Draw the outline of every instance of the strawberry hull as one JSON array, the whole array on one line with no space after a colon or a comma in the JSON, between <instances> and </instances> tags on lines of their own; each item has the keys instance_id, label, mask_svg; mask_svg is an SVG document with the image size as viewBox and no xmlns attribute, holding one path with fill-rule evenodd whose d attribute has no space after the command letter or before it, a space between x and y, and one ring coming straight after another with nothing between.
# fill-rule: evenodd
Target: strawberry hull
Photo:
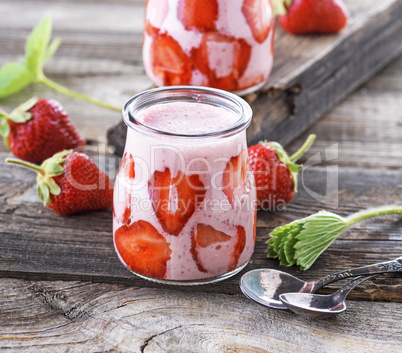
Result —
<instances>
[{"instance_id":1,"label":"strawberry hull","mask_svg":"<svg viewBox=\"0 0 402 353\"><path fill-rule=\"evenodd\" d=\"M134 114L136 121L149 127L163 129L164 133L157 133L129 123L125 154L134 160L135 167L135 179L130 179L122 167L116 178L114 197L114 223L115 247L121 261L135 274L166 283L191 284L211 282L225 278L238 272L247 264L254 250L255 210L255 199L254 180L248 164L245 130L251 120L251 116L239 119L235 112L207 103L190 101L180 102L176 100L163 104L150 105L145 109ZM129 234L129 229L152 229L151 235L133 231ZM130 266L142 258L147 259L146 265ZM158 89L145 94L157 95L164 90ZM157 272L153 267L152 263L166 270ZM199 89L197 95L206 95L205 90ZM189 135L173 134L173 129ZM148 244L158 244L155 248Z\"/></svg>"},{"instance_id":2,"label":"strawberry hull","mask_svg":"<svg viewBox=\"0 0 402 353\"><path fill-rule=\"evenodd\" d=\"M157 86L183 85L204 86L213 87L242 94L254 91L263 85L271 71L273 64L274 19L270 0L165 0L161 2L156 0L149 0L147 4L143 48L143 60L147 75Z\"/></svg>"}]
</instances>

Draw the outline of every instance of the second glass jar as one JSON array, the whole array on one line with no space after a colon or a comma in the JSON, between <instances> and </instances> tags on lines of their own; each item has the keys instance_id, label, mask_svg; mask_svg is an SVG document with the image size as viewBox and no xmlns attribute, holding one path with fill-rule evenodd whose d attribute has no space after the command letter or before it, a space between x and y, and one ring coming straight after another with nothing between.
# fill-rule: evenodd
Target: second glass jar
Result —
<instances>
[{"instance_id":1,"label":"second glass jar","mask_svg":"<svg viewBox=\"0 0 402 353\"><path fill-rule=\"evenodd\" d=\"M271 71L273 64L274 18L270 0L148 0L146 6L143 52L143 60L147 75L157 86L185 85L204 86L213 87L241 94L251 93L261 87L267 79Z\"/></svg>"}]
</instances>

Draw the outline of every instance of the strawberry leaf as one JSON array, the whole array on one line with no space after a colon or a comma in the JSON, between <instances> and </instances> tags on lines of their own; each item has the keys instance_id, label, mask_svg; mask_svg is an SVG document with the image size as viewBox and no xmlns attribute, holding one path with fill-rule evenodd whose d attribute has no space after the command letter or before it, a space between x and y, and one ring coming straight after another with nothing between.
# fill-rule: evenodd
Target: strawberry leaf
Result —
<instances>
[{"instance_id":1,"label":"strawberry leaf","mask_svg":"<svg viewBox=\"0 0 402 353\"><path fill-rule=\"evenodd\" d=\"M23 123L30 120L32 118L32 114L28 112L37 102L39 98L33 97L28 100L15 109L13 111L10 115L6 117L7 119L11 120L16 123Z\"/></svg>"},{"instance_id":2,"label":"strawberry leaf","mask_svg":"<svg viewBox=\"0 0 402 353\"><path fill-rule=\"evenodd\" d=\"M275 228L271 233L271 238L266 242L269 246L267 251L268 257L279 258L281 265L290 266L297 264L303 270L308 270L318 257L347 227L347 220L333 213L322 211L310 216L280 227Z\"/></svg>"},{"instance_id":3,"label":"strawberry leaf","mask_svg":"<svg viewBox=\"0 0 402 353\"><path fill-rule=\"evenodd\" d=\"M37 191L38 189L38 194L39 198L43 201L44 206L48 205L50 202L50 196L49 189L45 183L39 183L38 186Z\"/></svg>"},{"instance_id":4,"label":"strawberry leaf","mask_svg":"<svg viewBox=\"0 0 402 353\"><path fill-rule=\"evenodd\" d=\"M298 242L294 245L294 249L296 249L294 258L297 260L297 264L300 266L301 270L307 270L316 260L319 256L347 227L347 220L331 212L321 211L306 218L302 228L298 235L296 237Z\"/></svg>"},{"instance_id":5,"label":"strawberry leaf","mask_svg":"<svg viewBox=\"0 0 402 353\"><path fill-rule=\"evenodd\" d=\"M45 56L45 60L43 61L47 62L54 54L57 50L61 43L61 39L57 38L55 38L51 43L46 50Z\"/></svg>"},{"instance_id":6,"label":"strawberry leaf","mask_svg":"<svg viewBox=\"0 0 402 353\"><path fill-rule=\"evenodd\" d=\"M26 69L36 78L41 74L43 70L43 66L46 60L50 38L52 30L52 23L51 18L49 13L43 19L33 30L29 36L26 43L25 50L26 57L25 62Z\"/></svg>"},{"instance_id":7,"label":"strawberry leaf","mask_svg":"<svg viewBox=\"0 0 402 353\"><path fill-rule=\"evenodd\" d=\"M274 11L275 16L277 16L286 15L287 13L286 6L290 6L292 4L293 0L272 0L272 3Z\"/></svg>"},{"instance_id":8,"label":"strawberry leaf","mask_svg":"<svg viewBox=\"0 0 402 353\"><path fill-rule=\"evenodd\" d=\"M18 92L28 85L34 81L34 77L31 72L27 70L22 62L11 62L6 64L0 68L0 99L7 97Z\"/></svg>"},{"instance_id":9,"label":"strawberry leaf","mask_svg":"<svg viewBox=\"0 0 402 353\"><path fill-rule=\"evenodd\" d=\"M4 119L0 121L0 137L4 137L4 138L8 136L10 131L10 128L8 122ZM1 112L0 114L0 119L1 117Z\"/></svg>"}]
</instances>

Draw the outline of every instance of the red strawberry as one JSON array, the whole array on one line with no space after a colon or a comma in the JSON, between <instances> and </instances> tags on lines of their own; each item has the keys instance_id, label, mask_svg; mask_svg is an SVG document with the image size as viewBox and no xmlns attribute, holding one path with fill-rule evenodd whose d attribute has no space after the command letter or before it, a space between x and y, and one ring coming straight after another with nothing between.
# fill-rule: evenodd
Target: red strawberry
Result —
<instances>
[{"instance_id":1,"label":"red strawberry","mask_svg":"<svg viewBox=\"0 0 402 353\"><path fill-rule=\"evenodd\" d=\"M238 89L238 81L242 76L247 68L251 55L251 46L243 39L238 39L216 32L204 33L201 45L197 48L193 48L191 52L191 56L194 64L197 69L208 77L209 85L218 88L230 91L234 91Z\"/></svg>"},{"instance_id":2,"label":"red strawberry","mask_svg":"<svg viewBox=\"0 0 402 353\"><path fill-rule=\"evenodd\" d=\"M349 15L347 9L342 0L275 0L274 4L275 12L279 17L279 23L284 30L290 33L295 34L326 33L337 33L346 26Z\"/></svg>"},{"instance_id":3,"label":"red strawberry","mask_svg":"<svg viewBox=\"0 0 402 353\"><path fill-rule=\"evenodd\" d=\"M273 23L274 18L270 0L244 0L242 7L242 11L256 41L261 44L267 39L271 26Z\"/></svg>"},{"instance_id":4,"label":"red strawberry","mask_svg":"<svg viewBox=\"0 0 402 353\"><path fill-rule=\"evenodd\" d=\"M166 33L162 33L162 34L154 36L150 51L151 59L151 64L155 75L162 78L164 85L168 86L171 85L180 85L189 84L192 76L192 68L188 57L181 47L179 43Z\"/></svg>"},{"instance_id":5,"label":"red strawberry","mask_svg":"<svg viewBox=\"0 0 402 353\"><path fill-rule=\"evenodd\" d=\"M177 16L184 26L186 30L196 29L203 32L215 30L216 26L215 23L218 17L218 4L217 0L180 0L177 9Z\"/></svg>"},{"instance_id":6,"label":"red strawberry","mask_svg":"<svg viewBox=\"0 0 402 353\"><path fill-rule=\"evenodd\" d=\"M191 237L191 253L193 258L196 263L199 270L204 273L213 271L220 272L232 271L238 264L240 256L244 249L246 241L246 236L244 228L240 226L237 226L237 232L236 236L230 236L223 232L217 230L209 225L199 223L193 230ZM204 251L210 254L212 251L217 253L214 257L219 263L219 264L210 263L202 260ZM227 251L232 251L229 262L225 262ZM223 268L218 268L219 265ZM223 254L219 255L221 251Z\"/></svg>"},{"instance_id":7,"label":"red strawberry","mask_svg":"<svg viewBox=\"0 0 402 353\"><path fill-rule=\"evenodd\" d=\"M148 183L148 189L153 208L158 219L164 231L172 235L178 236L185 225L201 203L203 202L206 190L198 175L192 175L188 176L180 171L177 173L176 177L172 178L169 168L165 168L164 172L155 171Z\"/></svg>"},{"instance_id":8,"label":"red strawberry","mask_svg":"<svg viewBox=\"0 0 402 353\"><path fill-rule=\"evenodd\" d=\"M223 173L222 180L222 189L229 201L233 208L235 208L236 197L241 196L244 192L247 180L247 155L246 150L242 150L237 156L231 158L228 162Z\"/></svg>"},{"instance_id":9,"label":"red strawberry","mask_svg":"<svg viewBox=\"0 0 402 353\"><path fill-rule=\"evenodd\" d=\"M130 225L124 225L116 230L114 238L117 251L120 256L126 265L133 271L146 276L162 279L166 277L166 271L167 261L170 260L171 250L167 241L151 224L142 220L140 220Z\"/></svg>"},{"instance_id":10,"label":"red strawberry","mask_svg":"<svg viewBox=\"0 0 402 353\"><path fill-rule=\"evenodd\" d=\"M301 166L294 163L307 149L315 139L315 135L310 135L308 139L301 149L293 155L290 158L281 145L275 142L262 142L248 148L249 159L251 168L254 174L257 191L258 208L265 210L277 208L286 204L291 201L297 189L297 173Z\"/></svg>"},{"instance_id":11,"label":"red strawberry","mask_svg":"<svg viewBox=\"0 0 402 353\"><path fill-rule=\"evenodd\" d=\"M5 138L6 143L14 155L23 160L33 163L39 164L56 153L66 149L72 149L86 145L85 140L79 135L68 116L61 105L54 100L40 99L32 98L13 111L10 115L0 112L0 118L4 119L0 125L0 135Z\"/></svg>"},{"instance_id":12,"label":"red strawberry","mask_svg":"<svg viewBox=\"0 0 402 353\"><path fill-rule=\"evenodd\" d=\"M69 150L65 150L44 161L40 167L26 162L10 159L6 159L6 163L11 163L18 164L38 172L37 180L39 196L44 203L57 213L63 215L69 215L81 212L108 209L112 206L113 198L113 186L108 177L104 172L100 171L94 162L84 154Z\"/></svg>"}]
</instances>

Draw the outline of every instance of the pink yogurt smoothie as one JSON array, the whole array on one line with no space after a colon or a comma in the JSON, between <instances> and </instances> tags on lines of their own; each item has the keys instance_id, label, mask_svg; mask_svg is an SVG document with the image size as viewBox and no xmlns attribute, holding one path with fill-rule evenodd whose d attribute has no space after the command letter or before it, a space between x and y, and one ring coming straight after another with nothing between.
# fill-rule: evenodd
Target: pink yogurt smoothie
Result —
<instances>
[{"instance_id":1,"label":"pink yogurt smoothie","mask_svg":"<svg viewBox=\"0 0 402 353\"><path fill-rule=\"evenodd\" d=\"M218 277L237 271L247 264L253 252L255 240L255 193L253 176L248 167L246 136L244 130L229 136L185 137L141 131L128 127L124 158L115 182L114 203L114 221L115 247L120 260L134 273L158 280L195 282ZM238 121L239 117L229 109L209 104L171 101L163 104L152 105L135 114L135 119L148 128L181 135L207 134L230 128ZM144 236L141 232L150 233ZM166 187L159 191L160 186Z\"/></svg>"},{"instance_id":2,"label":"pink yogurt smoothie","mask_svg":"<svg viewBox=\"0 0 402 353\"><path fill-rule=\"evenodd\" d=\"M217 7L204 7L201 12L206 11L215 11L216 19L211 23L205 23L203 27L197 27L197 22L191 17L191 13L184 10L185 0L149 0L147 4L143 48L143 61L147 74L151 80L159 86L182 85L208 86L244 94L248 93L257 89L266 81L272 69L273 64L274 18L273 11L269 0L213 0ZM208 18L205 13L201 13L197 16Z\"/></svg>"}]
</instances>

